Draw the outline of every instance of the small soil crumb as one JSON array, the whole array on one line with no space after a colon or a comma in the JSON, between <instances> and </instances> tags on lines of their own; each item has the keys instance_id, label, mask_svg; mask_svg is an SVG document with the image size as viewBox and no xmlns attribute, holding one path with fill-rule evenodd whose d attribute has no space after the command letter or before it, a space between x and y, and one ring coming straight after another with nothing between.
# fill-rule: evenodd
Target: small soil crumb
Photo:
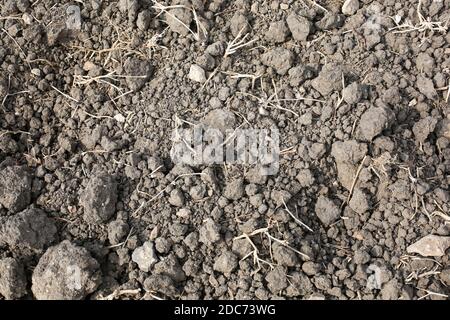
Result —
<instances>
[{"instance_id":1,"label":"small soil crumb","mask_svg":"<svg viewBox=\"0 0 450 320\"><path fill-rule=\"evenodd\" d=\"M200 242L207 244L213 244L219 241L220 241L221 237L220 232L220 226L215 223L211 218L209 218L204 221L202 226L200 229L199 234L199 238Z\"/></svg>"},{"instance_id":2,"label":"small soil crumb","mask_svg":"<svg viewBox=\"0 0 450 320\"><path fill-rule=\"evenodd\" d=\"M95 224L104 223L111 219L115 212L117 197L117 185L115 180L111 175L101 174L91 178L80 199L81 204L84 208L84 218L86 222Z\"/></svg>"},{"instance_id":3,"label":"small soil crumb","mask_svg":"<svg viewBox=\"0 0 450 320\"><path fill-rule=\"evenodd\" d=\"M168 201L171 205L178 207L183 207L185 203L185 198L183 192L179 189L175 189L171 191Z\"/></svg>"},{"instance_id":4,"label":"small soil crumb","mask_svg":"<svg viewBox=\"0 0 450 320\"><path fill-rule=\"evenodd\" d=\"M356 140L349 140L344 142L339 141L335 142L332 146L331 155L335 158L338 174L338 178L340 183L348 190L350 190L353 180L356 174L357 168L360 162L368 152L367 144L357 142Z\"/></svg>"},{"instance_id":5,"label":"small soil crumb","mask_svg":"<svg viewBox=\"0 0 450 320\"><path fill-rule=\"evenodd\" d=\"M243 179L237 179L227 183L224 191L224 195L227 199L232 200L239 200L244 194L244 183Z\"/></svg>"},{"instance_id":6,"label":"small soil crumb","mask_svg":"<svg viewBox=\"0 0 450 320\"><path fill-rule=\"evenodd\" d=\"M132 254L132 259L134 262L138 264L139 269L145 272L149 272L151 270L152 266L158 262L158 258L156 254L153 242L149 241L146 241L142 246L135 249Z\"/></svg>"},{"instance_id":7,"label":"small soil crumb","mask_svg":"<svg viewBox=\"0 0 450 320\"><path fill-rule=\"evenodd\" d=\"M202 123L210 128L219 130L224 133L228 130L234 129L236 125L236 118L234 114L230 111L226 109L214 109L207 114L202 120Z\"/></svg>"},{"instance_id":8,"label":"small soil crumb","mask_svg":"<svg viewBox=\"0 0 450 320\"><path fill-rule=\"evenodd\" d=\"M357 82L353 82L353 83L349 85L343 89L343 97L344 101L348 104L356 104L362 100L364 95L364 87Z\"/></svg>"},{"instance_id":9,"label":"small soil crumb","mask_svg":"<svg viewBox=\"0 0 450 320\"><path fill-rule=\"evenodd\" d=\"M244 35L249 32L250 29L248 21L245 15L241 14L243 13L236 12L233 16L230 21L230 29L233 36L233 37L237 37L239 34Z\"/></svg>"},{"instance_id":10,"label":"small soil crumb","mask_svg":"<svg viewBox=\"0 0 450 320\"><path fill-rule=\"evenodd\" d=\"M326 226L328 226L338 220L340 216L340 211L338 206L330 199L326 197L321 195L318 199L315 206L315 212L320 221Z\"/></svg>"},{"instance_id":11,"label":"small soil crumb","mask_svg":"<svg viewBox=\"0 0 450 320\"><path fill-rule=\"evenodd\" d=\"M8 218L4 224L0 225L0 243L7 243L11 249L21 249L23 248L40 251L49 245L55 240L55 236L57 229L54 223L42 210L30 208Z\"/></svg>"},{"instance_id":12,"label":"small soil crumb","mask_svg":"<svg viewBox=\"0 0 450 320\"><path fill-rule=\"evenodd\" d=\"M289 34L289 30L284 20L280 20L282 21L271 22L268 32L266 34L266 38L269 42L276 43L281 43L285 42L287 37Z\"/></svg>"},{"instance_id":13,"label":"small soil crumb","mask_svg":"<svg viewBox=\"0 0 450 320\"><path fill-rule=\"evenodd\" d=\"M124 221L120 219L119 219L112 221L108 226L108 238L110 242L112 245L116 245L120 243L127 235L129 233L130 229L129 225Z\"/></svg>"},{"instance_id":14,"label":"small soil crumb","mask_svg":"<svg viewBox=\"0 0 450 320\"><path fill-rule=\"evenodd\" d=\"M362 214L369 210L370 206L369 202L369 198L366 193L361 190L362 189L356 188L358 189L355 189L349 203L350 208L356 212L360 214Z\"/></svg>"},{"instance_id":15,"label":"small soil crumb","mask_svg":"<svg viewBox=\"0 0 450 320\"><path fill-rule=\"evenodd\" d=\"M128 58L124 64L124 69L126 73L126 82L131 91L136 91L134 92L141 90L153 74L154 69L150 62L136 58Z\"/></svg>"},{"instance_id":16,"label":"small soil crumb","mask_svg":"<svg viewBox=\"0 0 450 320\"><path fill-rule=\"evenodd\" d=\"M310 34L312 27L312 23L306 18L302 16L300 16L294 13L293 13L288 16L286 21L294 39L297 41L306 41L309 34Z\"/></svg>"},{"instance_id":17,"label":"small soil crumb","mask_svg":"<svg viewBox=\"0 0 450 320\"><path fill-rule=\"evenodd\" d=\"M171 277L161 274L155 274L157 275L152 275L147 278L144 282L144 289L148 292L155 293L153 292L161 293L168 297L174 297L178 295L178 291Z\"/></svg>"},{"instance_id":18,"label":"small soil crumb","mask_svg":"<svg viewBox=\"0 0 450 320\"><path fill-rule=\"evenodd\" d=\"M277 73L281 75L285 75L292 66L294 60L294 56L290 50L279 47L271 50L263 54L261 58L262 63L268 66L273 68Z\"/></svg>"},{"instance_id":19,"label":"small soil crumb","mask_svg":"<svg viewBox=\"0 0 450 320\"><path fill-rule=\"evenodd\" d=\"M324 97L328 95L334 91L342 91L342 81L343 71L341 66L333 63L331 63L324 66L317 77L311 82L312 87L320 93Z\"/></svg>"},{"instance_id":20,"label":"small soil crumb","mask_svg":"<svg viewBox=\"0 0 450 320\"><path fill-rule=\"evenodd\" d=\"M184 36L188 35L190 32L188 28L193 20L193 16L191 11L186 8L175 8L169 10L165 15L165 19L171 31L178 33Z\"/></svg>"},{"instance_id":21,"label":"small soil crumb","mask_svg":"<svg viewBox=\"0 0 450 320\"><path fill-rule=\"evenodd\" d=\"M361 139L367 141L371 141L377 136L383 132L383 130L387 129L393 121L395 117L393 113L389 108L385 107L375 107L373 106L366 111L362 115L358 126L356 130L356 136Z\"/></svg>"},{"instance_id":22,"label":"small soil crumb","mask_svg":"<svg viewBox=\"0 0 450 320\"><path fill-rule=\"evenodd\" d=\"M233 253L229 251L226 251L226 252L220 255L217 259L213 266L214 270L223 273L231 273L237 267L238 263L238 257Z\"/></svg>"},{"instance_id":23,"label":"small soil crumb","mask_svg":"<svg viewBox=\"0 0 450 320\"><path fill-rule=\"evenodd\" d=\"M176 282L181 282L185 280L186 276L177 258L174 254L170 254L170 255L164 258L154 266L154 273L166 275Z\"/></svg>"},{"instance_id":24,"label":"small soil crumb","mask_svg":"<svg viewBox=\"0 0 450 320\"><path fill-rule=\"evenodd\" d=\"M278 293L282 290L286 288L288 285L286 274L284 267L278 266L272 270L268 273L265 279L267 281L267 285L269 289L272 293Z\"/></svg>"},{"instance_id":25,"label":"small soil crumb","mask_svg":"<svg viewBox=\"0 0 450 320\"><path fill-rule=\"evenodd\" d=\"M289 75L289 81L290 85L294 87L302 84L307 80L314 78L315 74L315 70L312 68L308 66L304 65L300 65L290 69L288 73Z\"/></svg>"},{"instance_id":26,"label":"small soil crumb","mask_svg":"<svg viewBox=\"0 0 450 320\"><path fill-rule=\"evenodd\" d=\"M27 281L23 266L16 260L12 258L5 258L0 260L0 294L8 300L19 299L27 293L26 285L27 287Z\"/></svg>"},{"instance_id":27,"label":"small soil crumb","mask_svg":"<svg viewBox=\"0 0 450 320\"><path fill-rule=\"evenodd\" d=\"M37 300L79 300L83 299L89 294L94 292L101 283L101 273L99 268L99 264L89 253L86 249L77 246L66 240L55 246L49 248L41 258L32 275L32 291Z\"/></svg>"},{"instance_id":28,"label":"small soil crumb","mask_svg":"<svg viewBox=\"0 0 450 320\"><path fill-rule=\"evenodd\" d=\"M429 116L420 120L416 123L414 124L413 131L415 137L417 142L422 143L427 139L430 134L431 133L435 130L438 120L433 117Z\"/></svg>"},{"instance_id":29,"label":"small soil crumb","mask_svg":"<svg viewBox=\"0 0 450 320\"><path fill-rule=\"evenodd\" d=\"M0 203L7 209L13 213L23 210L31 203L31 179L28 172L25 167L17 166L11 166L5 168L0 171Z\"/></svg>"},{"instance_id":30,"label":"small soil crumb","mask_svg":"<svg viewBox=\"0 0 450 320\"><path fill-rule=\"evenodd\" d=\"M275 243L273 247L273 256L276 261L281 265L288 267L293 267L297 265L298 263L298 259L297 254L290 249L278 243Z\"/></svg>"},{"instance_id":31,"label":"small soil crumb","mask_svg":"<svg viewBox=\"0 0 450 320\"><path fill-rule=\"evenodd\" d=\"M340 14L330 12L325 14L325 15L320 21L316 23L317 28L321 29L322 30L329 30L337 28L339 28L344 24L345 20L345 16Z\"/></svg>"},{"instance_id":32,"label":"small soil crumb","mask_svg":"<svg viewBox=\"0 0 450 320\"><path fill-rule=\"evenodd\" d=\"M432 100L436 99L438 96L437 91L436 91L432 80L422 75L417 76L417 80L416 84L419 91L429 99Z\"/></svg>"}]
</instances>

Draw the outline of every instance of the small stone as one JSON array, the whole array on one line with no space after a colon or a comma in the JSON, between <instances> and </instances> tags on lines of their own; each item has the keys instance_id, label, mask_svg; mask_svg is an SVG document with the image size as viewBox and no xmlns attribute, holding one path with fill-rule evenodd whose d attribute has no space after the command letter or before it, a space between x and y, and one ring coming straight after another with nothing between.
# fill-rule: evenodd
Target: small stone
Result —
<instances>
[{"instance_id":1,"label":"small stone","mask_svg":"<svg viewBox=\"0 0 450 320\"><path fill-rule=\"evenodd\" d=\"M213 267L215 271L217 271L223 273L230 273L235 270L238 264L238 257L233 253L229 251L226 251L226 252L220 255L216 260Z\"/></svg>"},{"instance_id":2,"label":"small stone","mask_svg":"<svg viewBox=\"0 0 450 320\"><path fill-rule=\"evenodd\" d=\"M344 4L342 6L342 13L349 16L355 14L359 8L360 4L359 5L359 0L345 0Z\"/></svg>"},{"instance_id":3,"label":"small stone","mask_svg":"<svg viewBox=\"0 0 450 320\"><path fill-rule=\"evenodd\" d=\"M446 236L429 235L422 238L416 242L411 245L407 247L407 253L416 253L426 257L439 257L444 256L446 251L450 246L450 237Z\"/></svg>"},{"instance_id":4,"label":"small stone","mask_svg":"<svg viewBox=\"0 0 450 320\"><path fill-rule=\"evenodd\" d=\"M330 225L339 219L340 215L340 210L338 206L331 200L325 196L321 195L318 199L315 206L315 212L320 221L326 226Z\"/></svg>"},{"instance_id":5,"label":"small stone","mask_svg":"<svg viewBox=\"0 0 450 320\"><path fill-rule=\"evenodd\" d=\"M0 260L0 294L8 300L13 300L18 299L25 295L27 291L27 281L25 273L22 265L16 260L12 258L5 258Z\"/></svg>"},{"instance_id":6,"label":"small stone","mask_svg":"<svg viewBox=\"0 0 450 320\"><path fill-rule=\"evenodd\" d=\"M192 80L196 82L203 83L207 80L205 72L201 67L195 64L191 65L188 77Z\"/></svg>"},{"instance_id":7,"label":"small stone","mask_svg":"<svg viewBox=\"0 0 450 320\"><path fill-rule=\"evenodd\" d=\"M312 24L308 19L302 16L300 16L294 13L293 13L288 16L286 21L294 39L298 41L306 41L308 36L311 32Z\"/></svg>"},{"instance_id":8,"label":"small stone","mask_svg":"<svg viewBox=\"0 0 450 320\"><path fill-rule=\"evenodd\" d=\"M149 241L146 241L142 246L135 249L132 254L132 261L136 263L141 271L145 272L149 272L151 270L152 266L158 262L158 258L156 254L153 242Z\"/></svg>"}]
</instances>

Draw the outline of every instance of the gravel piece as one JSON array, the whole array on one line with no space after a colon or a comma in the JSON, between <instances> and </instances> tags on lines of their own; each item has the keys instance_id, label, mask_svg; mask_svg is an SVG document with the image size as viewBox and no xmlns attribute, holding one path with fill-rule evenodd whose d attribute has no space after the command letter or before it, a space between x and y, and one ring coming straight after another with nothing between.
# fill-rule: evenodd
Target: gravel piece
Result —
<instances>
[{"instance_id":1,"label":"gravel piece","mask_svg":"<svg viewBox=\"0 0 450 320\"><path fill-rule=\"evenodd\" d=\"M203 83L207 80L205 72L203 68L198 65L194 64L192 65L191 65L188 77L193 81L201 83Z\"/></svg>"},{"instance_id":2,"label":"gravel piece","mask_svg":"<svg viewBox=\"0 0 450 320\"><path fill-rule=\"evenodd\" d=\"M158 262L158 258L155 251L154 244L154 243L150 241L146 241L142 246L135 249L132 254L132 258L133 262L137 263L140 270L144 272L149 272L153 266L154 265Z\"/></svg>"},{"instance_id":3,"label":"gravel piece","mask_svg":"<svg viewBox=\"0 0 450 320\"><path fill-rule=\"evenodd\" d=\"M450 237L441 236L433 235L429 235L422 238L416 242L407 247L407 253L416 253L426 257L437 257L444 256L446 251L450 246Z\"/></svg>"}]
</instances>

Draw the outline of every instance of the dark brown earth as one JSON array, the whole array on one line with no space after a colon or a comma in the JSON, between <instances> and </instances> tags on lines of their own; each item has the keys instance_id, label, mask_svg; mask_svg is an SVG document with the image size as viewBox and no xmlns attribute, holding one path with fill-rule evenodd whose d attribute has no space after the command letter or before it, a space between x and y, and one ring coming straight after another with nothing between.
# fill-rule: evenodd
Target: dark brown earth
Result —
<instances>
[{"instance_id":1,"label":"dark brown earth","mask_svg":"<svg viewBox=\"0 0 450 320\"><path fill-rule=\"evenodd\" d=\"M101 1L1 0L0 13L0 299L440 299L449 299L450 195L450 0L377 1L367 0L294 1L288 0L191 0L157 1L141 0ZM222 130L241 128L277 128L280 133L280 170L276 175L262 176L257 168L243 165L189 166L175 165L170 156L173 130L196 123L206 123Z\"/></svg>"}]
</instances>

